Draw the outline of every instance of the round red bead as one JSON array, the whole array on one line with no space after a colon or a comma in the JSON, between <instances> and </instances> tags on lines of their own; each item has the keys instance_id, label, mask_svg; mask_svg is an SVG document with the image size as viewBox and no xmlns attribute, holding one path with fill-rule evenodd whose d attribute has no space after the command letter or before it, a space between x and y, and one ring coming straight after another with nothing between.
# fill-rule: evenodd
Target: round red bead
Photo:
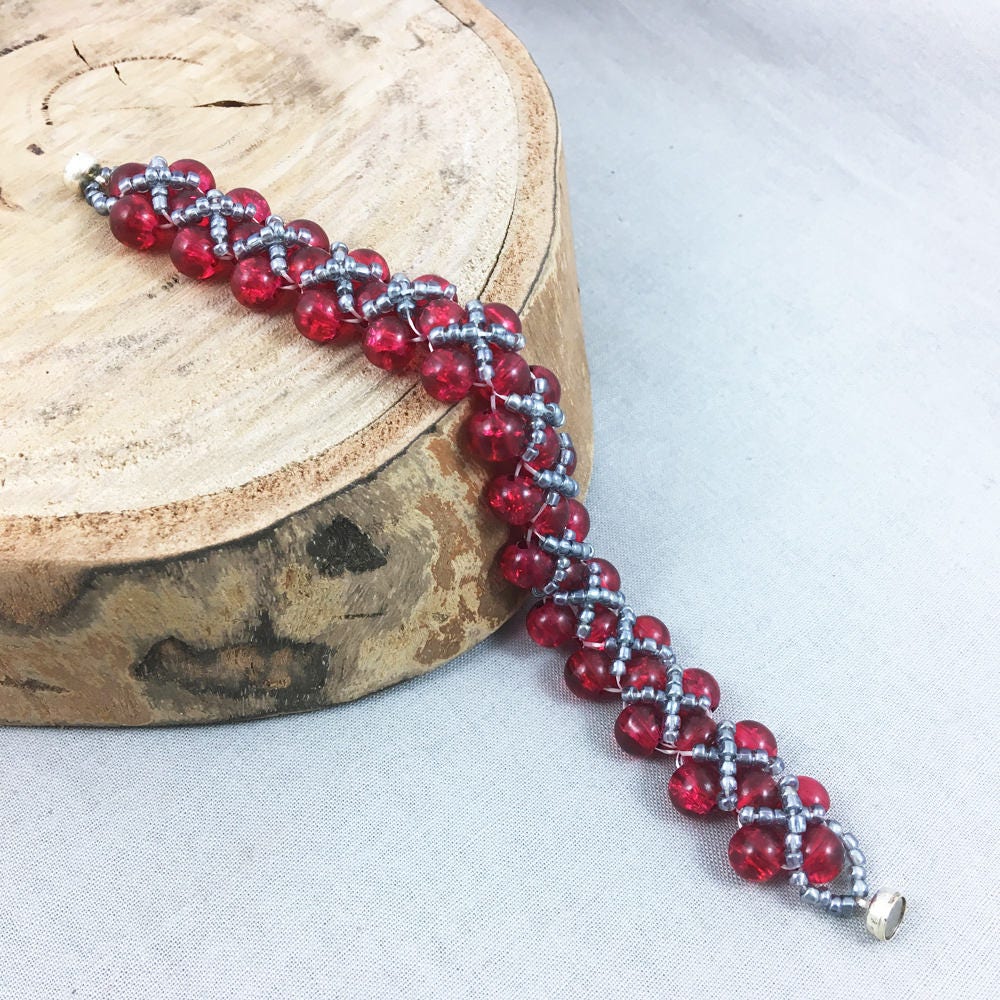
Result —
<instances>
[{"instance_id":1,"label":"round red bead","mask_svg":"<svg viewBox=\"0 0 1000 1000\"><path fill-rule=\"evenodd\" d=\"M544 501L544 492L528 480L508 474L496 477L488 483L486 490L486 501L492 512L501 520L512 525L526 525L532 520Z\"/></svg>"},{"instance_id":2,"label":"round red bead","mask_svg":"<svg viewBox=\"0 0 1000 1000\"><path fill-rule=\"evenodd\" d=\"M662 735L663 723L659 710L648 704L636 703L622 709L615 722L615 738L624 751L637 757L649 757L654 753Z\"/></svg>"},{"instance_id":3,"label":"round red bead","mask_svg":"<svg viewBox=\"0 0 1000 1000\"><path fill-rule=\"evenodd\" d=\"M543 400L547 403L559 403L561 396L561 387L558 379L553 372L542 366L535 365L530 368L532 376L536 379L543 378L547 384L546 388L542 395Z\"/></svg>"},{"instance_id":4,"label":"round red bead","mask_svg":"<svg viewBox=\"0 0 1000 1000\"><path fill-rule=\"evenodd\" d=\"M310 246L296 250L288 259L287 272L292 280L297 285L301 284L302 276L305 272L310 271L329 260L330 254L321 248ZM233 238L239 238L234 231Z\"/></svg>"},{"instance_id":5,"label":"round red bead","mask_svg":"<svg viewBox=\"0 0 1000 1000\"><path fill-rule=\"evenodd\" d=\"M362 335L362 350L369 361L381 369L397 372L404 370L411 364L415 354L415 345L412 332L407 324L394 315L385 315L372 320Z\"/></svg>"},{"instance_id":6,"label":"round red bead","mask_svg":"<svg viewBox=\"0 0 1000 1000\"><path fill-rule=\"evenodd\" d=\"M816 779L806 776L798 776L798 795L803 805L807 807L821 807L827 811L830 807L830 797L824 786Z\"/></svg>"},{"instance_id":7,"label":"round red bead","mask_svg":"<svg viewBox=\"0 0 1000 1000\"><path fill-rule=\"evenodd\" d=\"M781 835L766 827L751 824L738 828L729 841L728 854L732 868L740 877L750 881L761 882L775 877L782 869L784 858L784 849Z\"/></svg>"},{"instance_id":8,"label":"round red bead","mask_svg":"<svg viewBox=\"0 0 1000 1000\"><path fill-rule=\"evenodd\" d=\"M230 241L244 240L257 233L261 230L261 225L251 219L247 219L230 225Z\"/></svg>"},{"instance_id":9,"label":"round red bead","mask_svg":"<svg viewBox=\"0 0 1000 1000\"><path fill-rule=\"evenodd\" d=\"M168 211L172 214L176 211L182 211L194 203L202 194L188 189L172 191L168 194ZM206 229L210 226L210 219L206 216L193 223L185 223L184 226Z\"/></svg>"},{"instance_id":10,"label":"round red bead","mask_svg":"<svg viewBox=\"0 0 1000 1000\"><path fill-rule=\"evenodd\" d=\"M450 284L446 279L439 275L433 274L424 274L413 279L413 285L420 283L436 284L443 290ZM434 296L425 297L416 297L415 300L418 305L422 305L430 301ZM433 293L439 295L442 293Z\"/></svg>"},{"instance_id":11,"label":"round red bead","mask_svg":"<svg viewBox=\"0 0 1000 1000\"><path fill-rule=\"evenodd\" d=\"M602 558L595 558L588 561L588 566L597 566L599 577L599 586L611 590L618 590L621 586L621 580L620 575L614 565Z\"/></svg>"},{"instance_id":12,"label":"round red bead","mask_svg":"<svg viewBox=\"0 0 1000 1000\"><path fill-rule=\"evenodd\" d=\"M253 217L258 224L262 224L271 213L267 200L256 190L244 187L238 187L228 191L227 196L242 205L247 205L251 208Z\"/></svg>"},{"instance_id":13,"label":"round red bead","mask_svg":"<svg viewBox=\"0 0 1000 1000\"><path fill-rule=\"evenodd\" d=\"M578 590L586 587L589 579L589 571L585 562L579 561L572 562L560 584L560 589L565 590Z\"/></svg>"},{"instance_id":14,"label":"round red bead","mask_svg":"<svg viewBox=\"0 0 1000 1000\"><path fill-rule=\"evenodd\" d=\"M349 256L358 263L371 267L377 278L383 282L387 282L390 276L389 267L384 257L372 249L366 248L359 248L349 252ZM357 284L364 284L363 280Z\"/></svg>"},{"instance_id":15,"label":"round red bead","mask_svg":"<svg viewBox=\"0 0 1000 1000\"><path fill-rule=\"evenodd\" d=\"M678 750L687 751L700 744L709 745L715 738L717 727L713 719L705 711L698 709L683 712L681 716L681 725L674 745Z\"/></svg>"},{"instance_id":16,"label":"round red bead","mask_svg":"<svg viewBox=\"0 0 1000 1000\"><path fill-rule=\"evenodd\" d=\"M521 356L515 353L494 350L492 364L494 371L490 385L477 386L475 400L479 405L491 405L493 393L505 398L512 393L527 395L532 391L532 379L529 366Z\"/></svg>"},{"instance_id":17,"label":"round red bead","mask_svg":"<svg viewBox=\"0 0 1000 1000\"><path fill-rule=\"evenodd\" d=\"M539 645L546 647L557 647L569 641L574 636L576 624L575 616L569 608L556 605L550 601L544 601L531 609L526 618L526 628L531 639Z\"/></svg>"},{"instance_id":18,"label":"round red bead","mask_svg":"<svg viewBox=\"0 0 1000 1000\"><path fill-rule=\"evenodd\" d=\"M772 756L777 755L777 744L773 733L761 723L749 719L736 723L735 730L735 741L738 748L752 751L763 750Z\"/></svg>"},{"instance_id":19,"label":"round red bead","mask_svg":"<svg viewBox=\"0 0 1000 1000\"><path fill-rule=\"evenodd\" d=\"M551 426L543 429L543 438L542 442L534 445L538 453L528 464L537 469L548 469L555 465L562 447L558 434Z\"/></svg>"},{"instance_id":20,"label":"round red bead","mask_svg":"<svg viewBox=\"0 0 1000 1000\"><path fill-rule=\"evenodd\" d=\"M674 771L668 784L668 793L671 800L679 810L697 815L707 815L715 809L720 790L718 773L715 767L703 761L688 761Z\"/></svg>"},{"instance_id":21,"label":"round red bead","mask_svg":"<svg viewBox=\"0 0 1000 1000\"><path fill-rule=\"evenodd\" d=\"M641 688L651 687L657 690L665 690L667 685L667 670L665 664L660 660L653 657L639 655L630 660L622 677L622 688Z\"/></svg>"},{"instance_id":22,"label":"round red bead","mask_svg":"<svg viewBox=\"0 0 1000 1000\"><path fill-rule=\"evenodd\" d=\"M683 671L682 680L683 693L692 694L698 697L708 697L710 701L710 707L713 711L718 707L721 695L719 685L713 676L708 672L698 668L688 668Z\"/></svg>"},{"instance_id":23,"label":"round red bead","mask_svg":"<svg viewBox=\"0 0 1000 1000\"><path fill-rule=\"evenodd\" d=\"M617 614L605 607L597 607L590 628L586 642L599 644L603 647L605 640L614 634L617 626Z\"/></svg>"},{"instance_id":24,"label":"round red bead","mask_svg":"<svg viewBox=\"0 0 1000 1000\"><path fill-rule=\"evenodd\" d=\"M181 228L176 234L171 245L170 254L172 262L179 273L200 280L210 279L231 266L231 262L215 255L212 240L207 237L201 228Z\"/></svg>"},{"instance_id":25,"label":"round red bead","mask_svg":"<svg viewBox=\"0 0 1000 1000\"><path fill-rule=\"evenodd\" d=\"M509 543L500 551L499 564L502 575L508 581L521 589L542 588L551 580L556 558L535 546L522 541Z\"/></svg>"},{"instance_id":26,"label":"round red bead","mask_svg":"<svg viewBox=\"0 0 1000 1000\"><path fill-rule=\"evenodd\" d=\"M109 222L112 233L121 243L133 249L144 250L158 249L169 244L176 231L173 227L164 224L164 219L154 211L150 202L144 197L137 195L127 195L118 199L110 210Z\"/></svg>"},{"instance_id":27,"label":"round red bead","mask_svg":"<svg viewBox=\"0 0 1000 1000\"><path fill-rule=\"evenodd\" d=\"M583 541L590 532L590 516L585 506L575 498L567 499L567 528L574 530L576 541Z\"/></svg>"},{"instance_id":28,"label":"round red bead","mask_svg":"<svg viewBox=\"0 0 1000 1000\"><path fill-rule=\"evenodd\" d=\"M296 219L286 224L287 228L294 228L307 237L304 243L300 242L297 247L290 247L288 251L289 255L297 253L305 246L326 249L330 248L330 242L325 230L318 224L308 219Z\"/></svg>"},{"instance_id":29,"label":"round red bead","mask_svg":"<svg viewBox=\"0 0 1000 1000\"><path fill-rule=\"evenodd\" d=\"M369 302L373 301L386 291L387 286L383 281L373 279L363 284L357 293L356 298L356 305L357 311L360 315L364 315L364 311L363 307Z\"/></svg>"},{"instance_id":30,"label":"round red bead","mask_svg":"<svg viewBox=\"0 0 1000 1000\"><path fill-rule=\"evenodd\" d=\"M636 618L633 628L633 636L638 639L650 639L661 645L670 645L670 634L665 624L659 619L653 616L641 615Z\"/></svg>"},{"instance_id":31,"label":"round red bead","mask_svg":"<svg viewBox=\"0 0 1000 1000\"><path fill-rule=\"evenodd\" d=\"M511 333L518 334L522 332L522 324L516 312L510 307L504 304L491 302L483 305L483 311L487 324L498 324Z\"/></svg>"},{"instance_id":32,"label":"round red bead","mask_svg":"<svg viewBox=\"0 0 1000 1000\"><path fill-rule=\"evenodd\" d=\"M466 426L466 437L468 448L473 455L482 460L492 462L501 462L513 460L524 450L527 442L527 428L523 417L517 414L501 410L474 411L469 417Z\"/></svg>"},{"instance_id":33,"label":"round red bead","mask_svg":"<svg viewBox=\"0 0 1000 1000\"><path fill-rule=\"evenodd\" d=\"M782 804L781 795L777 785L773 778L764 771L754 768L748 768L738 777L737 807L753 806L760 808L780 808Z\"/></svg>"},{"instance_id":34,"label":"round red bead","mask_svg":"<svg viewBox=\"0 0 1000 1000\"><path fill-rule=\"evenodd\" d=\"M421 380L426 391L434 398L447 403L454 403L465 397L469 392L473 383L474 369L471 357L466 350L445 348L428 352L421 365Z\"/></svg>"},{"instance_id":35,"label":"round red bead","mask_svg":"<svg viewBox=\"0 0 1000 1000\"><path fill-rule=\"evenodd\" d=\"M467 314L464 308L454 300L442 297L432 299L417 313L415 324L418 331L426 338L433 329L440 327L446 327L453 323L464 323L467 319Z\"/></svg>"},{"instance_id":36,"label":"round red bead","mask_svg":"<svg viewBox=\"0 0 1000 1000\"><path fill-rule=\"evenodd\" d=\"M193 159L179 159L169 164L169 171L174 172L180 172L186 174L195 173L198 178L197 189L199 194L204 194L215 187L215 178L210 169L203 162Z\"/></svg>"},{"instance_id":37,"label":"round red bead","mask_svg":"<svg viewBox=\"0 0 1000 1000\"><path fill-rule=\"evenodd\" d=\"M538 516L534 521L532 527L539 535L553 535L561 537L568 519L568 511L566 499L561 497L554 506L545 504Z\"/></svg>"},{"instance_id":38,"label":"round red bead","mask_svg":"<svg viewBox=\"0 0 1000 1000\"><path fill-rule=\"evenodd\" d=\"M575 651L568 659L565 666L564 674L567 685L578 696L592 700L603 700L617 697L617 690L610 667L612 661L609 655L599 650L583 648Z\"/></svg>"},{"instance_id":39,"label":"round red bead","mask_svg":"<svg viewBox=\"0 0 1000 1000\"><path fill-rule=\"evenodd\" d=\"M121 181L144 173L147 165L136 162L126 162L113 169L110 175L108 183L108 193L113 196L122 197ZM134 192L148 202L150 197L145 193Z\"/></svg>"},{"instance_id":40,"label":"round red bead","mask_svg":"<svg viewBox=\"0 0 1000 1000\"><path fill-rule=\"evenodd\" d=\"M807 828L802 840L802 869L813 884L824 885L830 883L838 876L844 866L845 854L843 844L838 836L825 825L812 825Z\"/></svg>"},{"instance_id":41,"label":"round red bead","mask_svg":"<svg viewBox=\"0 0 1000 1000\"><path fill-rule=\"evenodd\" d=\"M346 321L338 306L335 298L325 290L311 288L303 291L294 309L293 320L297 329L307 338L318 343L325 343L340 339L353 331L353 325Z\"/></svg>"},{"instance_id":42,"label":"round red bead","mask_svg":"<svg viewBox=\"0 0 1000 1000\"><path fill-rule=\"evenodd\" d=\"M287 293L283 288L283 279L273 273L267 258L252 256L237 262L230 277L230 284L234 295L241 304L255 311L271 311L282 307L290 301Z\"/></svg>"}]
</instances>

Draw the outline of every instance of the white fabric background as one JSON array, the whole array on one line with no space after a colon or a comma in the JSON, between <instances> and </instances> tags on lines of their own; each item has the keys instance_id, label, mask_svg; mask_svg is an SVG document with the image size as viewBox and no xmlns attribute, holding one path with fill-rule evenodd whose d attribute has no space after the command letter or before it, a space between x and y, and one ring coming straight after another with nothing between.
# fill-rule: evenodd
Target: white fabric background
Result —
<instances>
[{"instance_id":1,"label":"white fabric background","mask_svg":"<svg viewBox=\"0 0 1000 1000\"><path fill-rule=\"evenodd\" d=\"M593 539L622 568L633 602L668 619L682 661L711 668L722 681L726 714L764 718L779 735L785 756L829 785L837 814L864 839L875 881L906 889L912 907L900 936L886 946L796 903L782 886L746 887L727 869L723 828L682 819L664 800L665 769L625 758L609 740L611 709L573 701L561 685L560 658L531 646L517 622L443 670L356 704L314 715L225 727L138 732L0 731L0 998L735 997L963 997L981 994L996 978L996 755L998 519L1000 22L986 1L568 3L495 0L495 8L523 38L550 81L563 122L598 426Z\"/></svg>"}]
</instances>

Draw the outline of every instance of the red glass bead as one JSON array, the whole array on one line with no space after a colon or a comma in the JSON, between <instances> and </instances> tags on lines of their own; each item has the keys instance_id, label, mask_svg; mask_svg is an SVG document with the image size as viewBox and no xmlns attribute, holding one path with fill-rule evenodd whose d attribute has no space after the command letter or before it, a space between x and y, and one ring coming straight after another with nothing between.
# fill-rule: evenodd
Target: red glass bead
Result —
<instances>
[{"instance_id":1,"label":"red glass bead","mask_svg":"<svg viewBox=\"0 0 1000 1000\"><path fill-rule=\"evenodd\" d=\"M496 477L486 486L486 502L494 514L501 520L512 525L526 525L533 519L544 500L544 492L528 480L508 474Z\"/></svg>"},{"instance_id":2,"label":"red glass bead","mask_svg":"<svg viewBox=\"0 0 1000 1000\"><path fill-rule=\"evenodd\" d=\"M568 659L565 666L564 674L567 685L578 696L592 700L603 700L616 698L618 694L613 675L610 670L612 659L609 655L599 650L584 648L575 651Z\"/></svg>"},{"instance_id":3,"label":"red glass bead","mask_svg":"<svg viewBox=\"0 0 1000 1000\"><path fill-rule=\"evenodd\" d=\"M807 776L798 776L798 795L803 805L810 808L818 806L826 810L830 809L830 797L824 786L815 779Z\"/></svg>"},{"instance_id":4,"label":"red glass bead","mask_svg":"<svg viewBox=\"0 0 1000 1000\"><path fill-rule=\"evenodd\" d=\"M169 164L169 171L174 172L180 172L186 174L193 173L198 176L198 194L204 194L215 187L215 178L210 169L203 162L193 159L179 159Z\"/></svg>"},{"instance_id":5,"label":"red glass bead","mask_svg":"<svg viewBox=\"0 0 1000 1000\"><path fill-rule=\"evenodd\" d=\"M561 396L561 387L558 379L553 372L542 366L534 365L530 367L533 378L545 378L547 385L547 389L542 394L543 400L547 403L559 403Z\"/></svg>"},{"instance_id":6,"label":"red glass bead","mask_svg":"<svg viewBox=\"0 0 1000 1000\"><path fill-rule=\"evenodd\" d=\"M267 200L256 190L244 187L237 187L227 192L227 197L231 198L237 203L250 206L254 220L259 224L263 223L271 213Z\"/></svg>"},{"instance_id":7,"label":"red glass bead","mask_svg":"<svg viewBox=\"0 0 1000 1000\"><path fill-rule=\"evenodd\" d=\"M630 660L622 677L622 688L641 688L651 687L657 690L665 690L667 685L667 672L665 664L656 658L641 655L634 657Z\"/></svg>"},{"instance_id":8,"label":"red glass bead","mask_svg":"<svg viewBox=\"0 0 1000 1000\"><path fill-rule=\"evenodd\" d=\"M168 211L172 214L177 211L182 211L194 203L202 194L187 189L168 192ZM206 216L193 223L185 223L185 227L191 227L207 229L210 224L210 219Z\"/></svg>"},{"instance_id":9,"label":"red glass bead","mask_svg":"<svg viewBox=\"0 0 1000 1000\"><path fill-rule=\"evenodd\" d=\"M514 459L524 450L527 442L527 430L524 418L518 414L497 410L475 411L469 416L466 426L466 440L469 451L479 459L490 462L502 462Z\"/></svg>"},{"instance_id":10,"label":"red glass bead","mask_svg":"<svg viewBox=\"0 0 1000 1000\"><path fill-rule=\"evenodd\" d=\"M261 224L251 220L244 220L230 225L230 239L232 243L238 240L244 240L255 234L261 230Z\"/></svg>"},{"instance_id":11,"label":"red glass bead","mask_svg":"<svg viewBox=\"0 0 1000 1000\"><path fill-rule=\"evenodd\" d=\"M443 348L428 352L421 365L421 380L426 391L434 398L447 403L457 402L468 394L473 384L474 368L472 359L467 351L460 349Z\"/></svg>"},{"instance_id":12,"label":"red glass bead","mask_svg":"<svg viewBox=\"0 0 1000 1000\"><path fill-rule=\"evenodd\" d=\"M565 498L560 498L554 507L546 503L533 524L533 529L541 535L553 535L561 537L566 525L568 517L568 510Z\"/></svg>"},{"instance_id":13,"label":"red glass bead","mask_svg":"<svg viewBox=\"0 0 1000 1000\"><path fill-rule=\"evenodd\" d=\"M136 162L126 162L113 169L110 175L108 183L108 193L116 197L122 197L121 182L126 178L130 179L136 175L144 173L147 165ZM150 201L148 193L133 192L146 201Z\"/></svg>"},{"instance_id":14,"label":"red glass bead","mask_svg":"<svg viewBox=\"0 0 1000 1000\"><path fill-rule=\"evenodd\" d=\"M127 195L118 199L110 210L109 222L112 234L123 244L133 249L144 250L158 249L170 244L176 231L172 226L166 225L164 219L154 211L150 201L140 195Z\"/></svg>"},{"instance_id":15,"label":"red glass bead","mask_svg":"<svg viewBox=\"0 0 1000 1000\"><path fill-rule=\"evenodd\" d=\"M633 628L633 636L638 639L650 639L661 645L670 645L670 634L665 624L655 616L641 615L636 618Z\"/></svg>"},{"instance_id":16,"label":"red glass bead","mask_svg":"<svg viewBox=\"0 0 1000 1000\"><path fill-rule=\"evenodd\" d=\"M513 392L524 396L532 391L532 379L529 366L521 356L515 353L494 351L492 365L494 372L490 385L477 386L475 401L481 405L491 405L493 393L505 398Z\"/></svg>"},{"instance_id":17,"label":"red glass bead","mask_svg":"<svg viewBox=\"0 0 1000 1000\"><path fill-rule=\"evenodd\" d=\"M776 783L772 777L764 771L756 768L747 768L738 776L737 807L753 806L760 808L780 808L782 804L780 792Z\"/></svg>"},{"instance_id":18,"label":"red glass bead","mask_svg":"<svg viewBox=\"0 0 1000 1000\"><path fill-rule=\"evenodd\" d=\"M572 498L567 500L567 527L573 530L577 541L583 541L590 532L590 516L585 506L578 499Z\"/></svg>"},{"instance_id":19,"label":"red glass bead","mask_svg":"<svg viewBox=\"0 0 1000 1000\"><path fill-rule=\"evenodd\" d=\"M209 279L230 268L231 261L220 258L214 253L212 240L205 235L202 229L195 227L178 229L171 245L170 256L175 267L178 272L194 279L203 280Z\"/></svg>"},{"instance_id":20,"label":"red glass bead","mask_svg":"<svg viewBox=\"0 0 1000 1000\"><path fill-rule=\"evenodd\" d=\"M531 609L526 618L526 628L532 640L539 645L546 647L557 647L569 641L575 635L576 617L569 608L556 605L550 601L544 601Z\"/></svg>"},{"instance_id":21,"label":"red glass bead","mask_svg":"<svg viewBox=\"0 0 1000 1000\"><path fill-rule=\"evenodd\" d=\"M812 825L807 828L802 840L802 869L813 884L824 885L832 882L839 874L844 866L845 854L843 844L839 837L825 825Z\"/></svg>"},{"instance_id":22,"label":"red glass bead","mask_svg":"<svg viewBox=\"0 0 1000 1000\"><path fill-rule=\"evenodd\" d=\"M363 307L369 302L373 301L386 291L387 286L384 282L377 280L370 280L361 286L360 290L356 295L356 309L359 314L364 315L364 311Z\"/></svg>"},{"instance_id":23,"label":"red glass bead","mask_svg":"<svg viewBox=\"0 0 1000 1000\"><path fill-rule=\"evenodd\" d=\"M302 291L294 310L293 320L297 329L307 338L318 343L325 343L340 339L353 332L355 326L347 322L336 301L335 297L325 290L312 288Z\"/></svg>"},{"instance_id":24,"label":"red glass bead","mask_svg":"<svg viewBox=\"0 0 1000 1000\"><path fill-rule=\"evenodd\" d=\"M719 686L714 677L708 672L698 668L688 668L683 671L682 682L683 691L687 694L692 694L698 697L708 696L710 702L710 708L714 711L719 705L721 694Z\"/></svg>"},{"instance_id":25,"label":"red glass bead","mask_svg":"<svg viewBox=\"0 0 1000 1000\"><path fill-rule=\"evenodd\" d=\"M587 640L588 643L596 643L603 646L605 640L616 633L617 621L617 614L605 607L596 607Z\"/></svg>"},{"instance_id":26,"label":"red glass bead","mask_svg":"<svg viewBox=\"0 0 1000 1000\"><path fill-rule=\"evenodd\" d=\"M293 228L306 235L306 243L300 243L298 247L290 247L287 252L290 256L299 253L302 247L306 246L325 249L329 249L330 241L325 231L319 224L307 219L296 219L286 224L288 228Z\"/></svg>"},{"instance_id":27,"label":"red glass bead","mask_svg":"<svg viewBox=\"0 0 1000 1000\"><path fill-rule=\"evenodd\" d=\"M674 771L668 783L668 793L672 802L679 810L697 815L707 815L715 809L720 789L717 768L706 762L700 761L688 761Z\"/></svg>"},{"instance_id":28,"label":"red glass bead","mask_svg":"<svg viewBox=\"0 0 1000 1000\"><path fill-rule=\"evenodd\" d=\"M500 551L499 562L500 570L505 579L514 585L523 589L543 588L551 579L555 564L555 557L528 543L522 541L509 543Z\"/></svg>"},{"instance_id":29,"label":"red glass bead","mask_svg":"<svg viewBox=\"0 0 1000 1000\"><path fill-rule=\"evenodd\" d=\"M560 589L569 591L582 589L586 587L589 579L589 571L586 564L581 561L572 562L560 584Z\"/></svg>"},{"instance_id":30,"label":"red glass bead","mask_svg":"<svg viewBox=\"0 0 1000 1000\"><path fill-rule=\"evenodd\" d=\"M545 427L543 431L543 441L535 446L538 452L537 456L530 461L531 466L538 469L547 469L553 467L556 463L562 446L557 433L552 427Z\"/></svg>"},{"instance_id":31,"label":"red glass bead","mask_svg":"<svg viewBox=\"0 0 1000 1000\"><path fill-rule=\"evenodd\" d=\"M773 733L761 723L749 719L736 723L735 730L735 741L739 749L754 751L763 749L771 756L777 755L777 744Z\"/></svg>"},{"instance_id":32,"label":"red glass bead","mask_svg":"<svg viewBox=\"0 0 1000 1000\"><path fill-rule=\"evenodd\" d=\"M466 311L460 304L451 299L440 297L431 300L418 312L415 321L415 328L426 338L434 328L447 326L453 323L465 323L468 318Z\"/></svg>"},{"instance_id":33,"label":"red glass bead","mask_svg":"<svg viewBox=\"0 0 1000 1000\"><path fill-rule=\"evenodd\" d=\"M511 333L518 334L522 332L522 324L516 312L510 307L501 303L492 302L483 304L483 311L487 324L499 324Z\"/></svg>"},{"instance_id":34,"label":"red glass bead","mask_svg":"<svg viewBox=\"0 0 1000 1000\"><path fill-rule=\"evenodd\" d=\"M737 829L729 841L728 854L731 865L736 874L749 881L760 882L770 880L782 870L784 859L784 846L780 834L764 826L749 824Z\"/></svg>"},{"instance_id":35,"label":"red glass bead","mask_svg":"<svg viewBox=\"0 0 1000 1000\"><path fill-rule=\"evenodd\" d=\"M599 574L599 586L611 590L618 590L621 586L621 580L620 575L616 568L607 560L600 558L595 558L588 561L588 566L597 566Z\"/></svg>"},{"instance_id":36,"label":"red glass bead","mask_svg":"<svg viewBox=\"0 0 1000 1000\"><path fill-rule=\"evenodd\" d=\"M288 259L287 272L294 283L300 286L303 273L312 270L324 263L330 258L330 254L321 248L309 246L297 250ZM240 238L234 231L233 238Z\"/></svg>"},{"instance_id":37,"label":"red glass bead","mask_svg":"<svg viewBox=\"0 0 1000 1000\"><path fill-rule=\"evenodd\" d=\"M372 267L378 278L383 282L387 282L390 276L390 270L384 257L372 249L366 248L359 248L349 252L350 257L360 264ZM364 284L364 281L357 281L356 285Z\"/></svg>"},{"instance_id":38,"label":"red glass bead","mask_svg":"<svg viewBox=\"0 0 1000 1000\"><path fill-rule=\"evenodd\" d=\"M649 757L654 753L662 735L663 726L661 712L650 704L634 703L623 708L617 718L614 731L616 740L624 751L637 757Z\"/></svg>"},{"instance_id":39,"label":"red glass bead","mask_svg":"<svg viewBox=\"0 0 1000 1000\"><path fill-rule=\"evenodd\" d=\"M698 744L710 745L714 741L717 728L715 721L702 709L681 712L681 723L675 745L677 750L688 751Z\"/></svg>"},{"instance_id":40,"label":"red glass bead","mask_svg":"<svg viewBox=\"0 0 1000 1000\"><path fill-rule=\"evenodd\" d=\"M255 311L273 311L281 308L290 303L288 293L282 288L283 279L273 273L267 258L252 256L237 262L230 277L230 284L234 295L241 304Z\"/></svg>"},{"instance_id":41,"label":"red glass bead","mask_svg":"<svg viewBox=\"0 0 1000 1000\"><path fill-rule=\"evenodd\" d=\"M413 279L413 284L422 283L435 283L442 288L446 288L450 283L446 279L439 275L435 274L423 274ZM424 298L416 296L415 300L418 305L423 305L429 302L434 296Z\"/></svg>"},{"instance_id":42,"label":"red glass bead","mask_svg":"<svg viewBox=\"0 0 1000 1000\"><path fill-rule=\"evenodd\" d=\"M362 349L368 360L381 369L397 372L404 370L411 364L415 354L415 345L412 332L406 323L394 315L385 315L372 320L364 331L362 338Z\"/></svg>"}]
</instances>

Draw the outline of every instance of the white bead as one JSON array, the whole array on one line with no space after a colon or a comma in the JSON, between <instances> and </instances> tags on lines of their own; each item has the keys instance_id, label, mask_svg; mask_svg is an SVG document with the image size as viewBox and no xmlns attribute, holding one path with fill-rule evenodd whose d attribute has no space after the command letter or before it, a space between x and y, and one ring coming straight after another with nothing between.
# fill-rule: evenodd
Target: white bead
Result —
<instances>
[{"instance_id":1,"label":"white bead","mask_svg":"<svg viewBox=\"0 0 1000 1000\"><path fill-rule=\"evenodd\" d=\"M78 152L71 157L64 170L64 184L71 189L76 190L85 176L91 169L100 163L92 154L84 152Z\"/></svg>"}]
</instances>

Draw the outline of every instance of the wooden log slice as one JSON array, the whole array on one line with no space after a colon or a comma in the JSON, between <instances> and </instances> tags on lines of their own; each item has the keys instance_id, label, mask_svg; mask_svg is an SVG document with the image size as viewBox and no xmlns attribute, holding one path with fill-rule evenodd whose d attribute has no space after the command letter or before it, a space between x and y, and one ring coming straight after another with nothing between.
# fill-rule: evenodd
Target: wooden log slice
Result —
<instances>
[{"instance_id":1,"label":"wooden log slice","mask_svg":"<svg viewBox=\"0 0 1000 1000\"><path fill-rule=\"evenodd\" d=\"M444 273L464 297L502 300L523 311L528 359L556 370L586 480L591 440L589 393L558 130L550 95L522 46L495 18L472 0L405 0L288 5L214 0L139 0L126 4L27 0L0 7L0 84L5 92L0 197L3 312L0 329L0 720L34 724L140 725L234 719L304 710L352 699L437 666L487 636L512 614L521 598L491 566L506 533L478 503L487 470L468 462L457 448L465 404L450 409L428 398L413 377L390 376L367 364L356 344L323 348L299 337L288 317L259 316L237 305L227 286L179 279L166 256L127 251L61 180L70 154L87 149L105 163L189 155L210 164L220 185L262 189L279 215L314 218L338 241L382 250L394 271Z\"/></svg>"}]
</instances>

